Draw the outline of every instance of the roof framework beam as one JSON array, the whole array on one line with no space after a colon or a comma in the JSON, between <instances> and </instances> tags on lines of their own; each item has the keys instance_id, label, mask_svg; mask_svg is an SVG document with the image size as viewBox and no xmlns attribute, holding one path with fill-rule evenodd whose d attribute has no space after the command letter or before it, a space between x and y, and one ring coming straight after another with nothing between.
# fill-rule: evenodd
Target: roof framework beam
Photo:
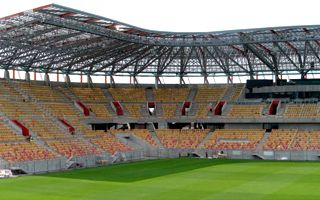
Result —
<instances>
[{"instance_id":1,"label":"roof framework beam","mask_svg":"<svg viewBox=\"0 0 320 200\"><path fill-rule=\"evenodd\" d=\"M178 33L150 31L112 20L76 10L53 4L30 11L22 12L18 15L0 19L0 68L23 70L34 70L40 72L53 72L57 70L63 73L106 74L127 74L135 76L153 75L164 76L203 76L206 80L209 75L218 76L249 76L252 80L254 75L263 74L275 74L276 76L284 71L288 71L293 74L307 74L309 63L315 70L320 71L320 26L278 27L274 28L254 29L201 33Z\"/></svg>"}]
</instances>

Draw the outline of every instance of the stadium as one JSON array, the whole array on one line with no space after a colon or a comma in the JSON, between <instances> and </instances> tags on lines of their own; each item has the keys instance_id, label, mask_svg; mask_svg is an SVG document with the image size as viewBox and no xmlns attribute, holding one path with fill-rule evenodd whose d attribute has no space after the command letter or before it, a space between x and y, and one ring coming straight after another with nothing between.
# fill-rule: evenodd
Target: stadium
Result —
<instances>
[{"instance_id":1,"label":"stadium","mask_svg":"<svg viewBox=\"0 0 320 200\"><path fill-rule=\"evenodd\" d=\"M0 68L3 75L0 81L0 178L15 177L0 180L1 198L10 199L179 199L319 199L320 153L320 78L320 25L276 27L209 32L169 32L148 30L86 12L55 4L50 4L41 7L0 18Z\"/></svg>"}]
</instances>

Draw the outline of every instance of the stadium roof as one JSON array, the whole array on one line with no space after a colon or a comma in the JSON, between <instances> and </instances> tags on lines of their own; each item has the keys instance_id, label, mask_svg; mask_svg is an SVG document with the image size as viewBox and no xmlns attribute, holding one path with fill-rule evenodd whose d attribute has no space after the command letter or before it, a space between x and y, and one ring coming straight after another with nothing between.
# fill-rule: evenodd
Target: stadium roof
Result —
<instances>
[{"instance_id":1,"label":"stadium roof","mask_svg":"<svg viewBox=\"0 0 320 200\"><path fill-rule=\"evenodd\" d=\"M299 74L304 75L310 70L317 74L320 69L320 25L296 26L210 32L167 32L148 30L92 14L54 4L51 4L5 17L0 19L0 67L4 69L13 69L27 71L36 71L44 73L53 73L58 71L67 74L77 74L81 72L90 75L161 76L199 76L203 77L214 76L249 76L262 75Z\"/></svg>"}]
</instances>

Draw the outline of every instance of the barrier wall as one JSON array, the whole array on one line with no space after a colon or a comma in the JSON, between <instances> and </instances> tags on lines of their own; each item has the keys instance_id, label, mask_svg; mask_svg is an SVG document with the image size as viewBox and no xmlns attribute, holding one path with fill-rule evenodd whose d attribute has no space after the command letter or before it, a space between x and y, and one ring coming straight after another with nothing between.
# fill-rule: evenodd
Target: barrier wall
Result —
<instances>
[{"instance_id":1,"label":"barrier wall","mask_svg":"<svg viewBox=\"0 0 320 200\"><path fill-rule=\"evenodd\" d=\"M133 161L150 159L167 158L174 158L183 157L188 155L188 153L195 153L203 157L215 157L220 151L216 150L198 149L175 149L155 148L151 148L143 151L138 151L122 153L118 153L121 155L121 159L118 159L114 162L112 162L112 158L108 155L96 155L79 157L75 157L71 160L79 163L84 167L94 167L104 165L108 165L116 163L127 162ZM256 152L252 151L232 150L224 150L223 152L227 158L232 159L255 159L259 158L256 155L266 160L298 160L311 161L320 160L319 156L320 152L314 151L266 151ZM29 173L43 173L48 172L66 170L67 168L66 161L65 157L60 159L50 160L27 161L25 162L9 163L5 161L0 160L0 169L20 168ZM97 161L102 160L108 161L102 164Z\"/></svg>"}]
</instances>

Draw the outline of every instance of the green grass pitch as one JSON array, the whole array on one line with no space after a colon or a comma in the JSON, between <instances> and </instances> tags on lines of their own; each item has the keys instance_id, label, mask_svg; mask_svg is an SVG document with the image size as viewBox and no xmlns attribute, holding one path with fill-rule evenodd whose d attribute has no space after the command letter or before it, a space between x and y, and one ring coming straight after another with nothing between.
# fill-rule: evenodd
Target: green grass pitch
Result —
<instances>
[{"instance_id":1,"label":"green grass pitch","mask_svg":"<svg viewBox=\"0 0 320 200\"><path fill-rule=\"evenodd\" d=\"M97 199L111 200L116 199L141 200L146 199L151 200L190 199L194 200L225 199L239 200L244 199L272 199L289 200L300 199L304 200L309 199L320 199L320 163L316 162L267 161L231 160L213 160L180 158L182 159L170 159L143 161L132 163L95 168L83 169L64 172L29 176L0 180L0 199L7 200L15 199L46 200L63 200L70 199L74 200Z\"/></svg>"}]
</instances>

